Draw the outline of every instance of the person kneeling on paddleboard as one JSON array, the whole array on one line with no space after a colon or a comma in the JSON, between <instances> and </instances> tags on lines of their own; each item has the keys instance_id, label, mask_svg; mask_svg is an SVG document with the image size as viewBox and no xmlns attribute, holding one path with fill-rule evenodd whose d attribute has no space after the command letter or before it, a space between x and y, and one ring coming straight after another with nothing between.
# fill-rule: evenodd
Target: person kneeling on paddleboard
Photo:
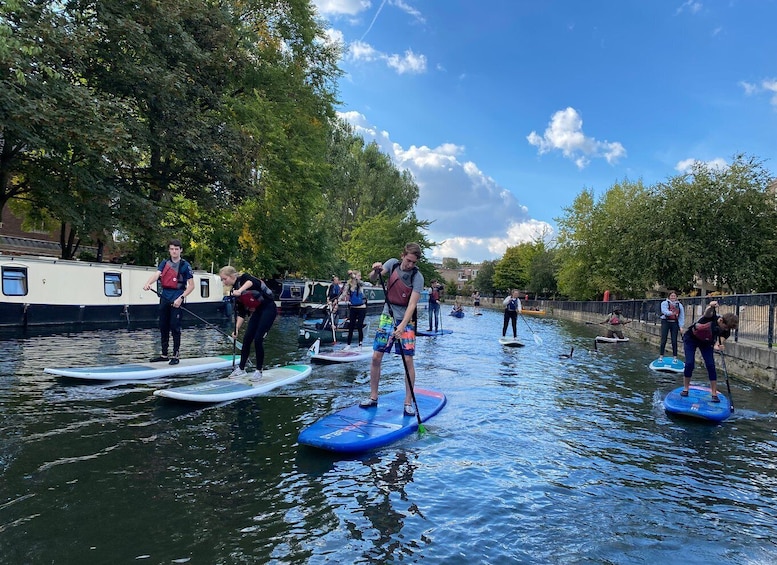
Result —
<instances>
[{"instance_id":1,"label":"person kneeling on paddleboard","mask_svg":"<svg viewBox=\"0 0 777 565\"><path fill-rule=\"evenodd\" d=\"M625 339L624 332L623 334L622 326L628 323L624 318L620 309L619 308L615 308L605 321L599 324L608 324L607 334L606 337L609 338Z\"/></svg>"},{"instance_id":2,"label":"person kneeling on paddleboard","mask_svg":"<svg viewBox=\"0 0 777 565\"><path fill-rule=\"evenodd\" d=\"M716 309L719 305L717 301L711 301L704 313L684 334L683 339L685 357L684 380L683 390L680 394L684 397L688 397L692 374L695 367L695 355L697 348L701 354L708 373L712 398L712 402L720 402L717 393L717 376L714 357L714 351L722 352L725 347L724 343L738 326L738 316L733 313L727 313L720 316L716 314Z\"/></svg>"},{"instance_id":3,"label":"person kneeling on paddleboard","mask_svg":"<svg viewBox=\"0 0 777 565\"><path fill-rule=\"evenodd\" d=\"M408 416L416 416L412 390L415 380L415 372L413 358L415 349L416 310L424 285L424 278L416 266L421 256L421 247L416 243L409 243L405 245L400 261L393 257L384 263L377 262L373 264L370 276L371 282L388 276L386 300L379 322L373 345L373 354L370 371L370 396L358 404L363 409L378 406L378 391L381 374L381 365L384 353L394 351L402 356L406 379L405 388L404 413Z\"/></svg>"},{"instance_id":4,"label":"person kneeling on paddleboard","mask_svg":"<svg viewBox=\"0 0 777 565\"><path fill-rule=\"evenodd\" d=\"M246 376L245 368L250 357L252 341L255 347L256 363L256 369L249 377L253 380L261 380L264 357L264 349L263 342L277 315L277 310L272 292L262 280L245 273L239 274L233 266L225 266L218 272L224 285L232 287L232 294L236 299L236 309L237 317L233 338L237 339L237 335L245 319L249 319L242 345L240 363L229 376L234 377Z\"/></svg>"}]
</instances>

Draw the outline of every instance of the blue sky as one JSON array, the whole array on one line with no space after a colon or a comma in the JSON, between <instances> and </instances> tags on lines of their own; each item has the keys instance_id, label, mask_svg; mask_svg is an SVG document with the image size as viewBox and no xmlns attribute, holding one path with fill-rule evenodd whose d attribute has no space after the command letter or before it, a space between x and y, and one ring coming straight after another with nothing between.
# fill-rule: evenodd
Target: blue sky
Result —
<instances>
[{"instance_id":1,"label":"blue sky","mask_svg":"<svg viewBox=\"0 0 777 565\"><path fill-rule=\"evenodd\" d=\"M500 258L507 247L555 231L557 219L583 189L593 189L598 196L623 179L655 184L682 172L695 160L723 166L741 152L763 159L768 170L777 175L777 0L313 0L321 16L329 25L328 36L343 46L340 113L365 139L377 141L399 168L410 170L420 188L417 215L432 221L429 238L442 244L432 251L433 258L452 257L473 261Z\"/></svg>"}]
</instances>

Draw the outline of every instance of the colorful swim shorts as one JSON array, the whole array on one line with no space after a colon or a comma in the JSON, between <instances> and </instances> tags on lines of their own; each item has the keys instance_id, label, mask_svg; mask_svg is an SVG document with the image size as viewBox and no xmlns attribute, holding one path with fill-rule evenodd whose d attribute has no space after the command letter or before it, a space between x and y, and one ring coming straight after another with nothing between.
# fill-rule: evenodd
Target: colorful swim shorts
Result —
<instances>
[{"instance_id":1,"label":"colorful swim shorts","mask_svg":"<svg viewBox=\"0 0 777 565\"><path fill-rule=\"evenodd\" d=\"M379 326L374 339L373 347L373 351L390 352L393 346L396 354L404 353L404 355L413 356L415 351L415 325L410 321L398 342L393 336L395 326L392 318L386 314L382 314L379 321ZM402 349L400 352L400 340Z\"/></svg>"}]
</instances>

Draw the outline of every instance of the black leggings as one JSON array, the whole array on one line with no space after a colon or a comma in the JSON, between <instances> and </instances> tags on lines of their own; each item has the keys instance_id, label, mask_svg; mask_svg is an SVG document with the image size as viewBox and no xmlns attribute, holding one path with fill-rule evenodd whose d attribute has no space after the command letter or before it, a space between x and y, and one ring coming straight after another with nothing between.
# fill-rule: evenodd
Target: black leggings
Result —
<instances>
[{"instance_id":1,"label":"black leggings","mask_svg":"<svg viewBox=\"0 0 777 565\"><path fill-rule=\"evenodd\" d=\"M660 350L660 356L664 356L667 338L671 332L671 341L673 357L677 357L679 325L677 321L670 321L665 319L661 319Z\"/></svg>"},{"instance_id":2,"label":"black leggings","mask_svg":"<svg viewBox=\"0 0 777 565\"><path fill-rule=\"evenodd\" d=\"M347 345L351 345L354 329L358 328L358 343L362 345L363 339L363 327L366 314L366 308L355 308L351 307L349 313L349 321L348 332Z\"/></svg>"},{"instance_id":3,"label":"black leggings","mask_svg":"<svg viewBox=\"0 0 777 565\"><path fill-rule=\"evenodd\" d=\"M274 303L270 303L265 306L257 310L249 317L241 352L240 368L244 370L251 352L251 344L254 343L256 356L256 369L261 371L263 366L264 358L264 348L263 344L264 338L271 327L277 315L277 310Z\"/></svg>"},{"instance_id":4,"label":"black leggings","mask_svg":"<svg viewBox=\"0 0 777 565\"><path fill-rule=\"evenodd\" d=\"M517 338L517 320L518 312L514 310L508 310L506 309L504 313L504 321L503 325L502 336L505 336L508 327L508 323L512 321L512 326L514 338Z\"/></svg>"}]
</instances>

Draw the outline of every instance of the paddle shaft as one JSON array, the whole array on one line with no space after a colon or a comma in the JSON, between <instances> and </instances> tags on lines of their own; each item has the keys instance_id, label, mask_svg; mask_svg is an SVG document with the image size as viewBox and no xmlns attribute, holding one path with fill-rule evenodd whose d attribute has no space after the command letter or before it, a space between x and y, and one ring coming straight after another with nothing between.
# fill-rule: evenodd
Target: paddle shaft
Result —
<instances>
[{"instance_id":1,"label":"paddle shaft","mask_svg":"<svg viewBox=\"0 0 777 565\"><path fill-rule=\"evenodd\" d=\"M400 337L399 348L405 374L407 384L410 391L412 400L415 408L416 416L420 433L424 430L419 409L414 391L413 384L410 377L406 359L405 356ZM395 320L393 310L388 298L388 294L381 270L378 274L384 292L385 302L388 309L390 317L392 318L392 329Z\"/></svg>"},{"instance_id":2,"label":"paddle shaft","mask_svg":"<svg viewBox=\"0 0 777 565\"><path fill-rule=\"evenodd\" d=\"M182 305L179 307L184 311L190 314L210 327L214 329L226 337L236 342L236 337L233 337L227 334L222 330L218 327L209 322L196 314ZM150 289L159 297L161 298L161 293L154 289ZM237 316L235 312L235 327L237 324Z\"/></svg>"},{"instance_id":3,"label":"paddle shaft","mask_svg":"<svg viewBox=\"0 0 777 565\"><path fill-rule=\"evenodd\" d=\"M726 382L727 390L729 397L730 409L733 414L734 411L734 405L730 387L729 378L726 366L725 356L722 350L718 350L721 356L722 366L724 373Z\"/></svg>"},{"instance_id":4,"label":"paddle shaft","mask_svg":"<svg viewBox=\"0 0 777 565\"><path fill-rule=\"evenodd\" d=\"M521 318L525 323L529 329L533 336L534 340L537 345L542 345L542 341L540 337L538 336L537 335L531 327L528 322L525 318L520 312L519 314Z\"/></svg>"}]
</instances>

